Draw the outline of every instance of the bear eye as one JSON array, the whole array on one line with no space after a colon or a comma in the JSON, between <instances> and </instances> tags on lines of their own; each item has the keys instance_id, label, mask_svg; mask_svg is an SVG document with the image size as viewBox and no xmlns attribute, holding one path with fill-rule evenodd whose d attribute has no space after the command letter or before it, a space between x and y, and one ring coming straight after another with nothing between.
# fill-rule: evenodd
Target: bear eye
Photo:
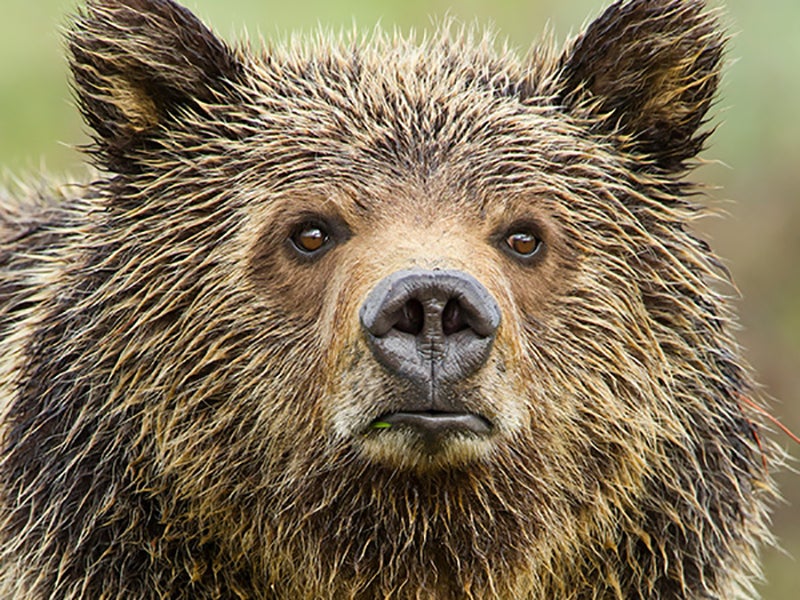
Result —
<instances>
[{"instance_id":1,"label":"bear eye","mask_svg":"<svg viewBox=\"0 0 800 600\"><path fill-rule=\"evenodd\" d=\"M296 228L292 234L290 239L295 248L304 254L309 255L316 254L325 248L330 242L330 236L325 227L319 224L305 223Z\"/></svg>"},{"instance_id":2,"label":"bear eye","mask_svg":"<svg viewBox=\"0 0 800 600\"><path fill-rule=\"evenodd\" d=\"M516 255L525 258L531 257L537 253L541 247L542 243L538 236L531 231L522 229L524 230L517 230L512 232L506 237L505 242L510 250Z\"/></svg>"}]
</instances>

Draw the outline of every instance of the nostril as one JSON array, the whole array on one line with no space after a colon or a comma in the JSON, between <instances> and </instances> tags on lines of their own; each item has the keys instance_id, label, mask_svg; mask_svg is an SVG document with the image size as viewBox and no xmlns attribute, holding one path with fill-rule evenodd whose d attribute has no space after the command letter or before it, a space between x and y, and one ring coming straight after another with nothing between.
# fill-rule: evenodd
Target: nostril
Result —
<instances>
[{"instance_id":1,"label":"nostril","mask_svg":"<svg viewBox=\"0 0 800 600\"><path fill-rule=\"evenodd\" d=\"M419 300L412 298L404 304L400 312L398 320L394 325L394 328L402 332L410 334L415 336L421 333L424 325L424 309L423 305Z\"/></svg>"},{"instance_id":2,"label":"nostril","mask_svg":"<svg viewBox=\"0 0 800 600\"><path fill-rule=\"evenodd\" d=\"M420 406L426 410L443 409L438 404L439 386L447 386L472 374L485 365L491 351L501 318L499 306L487 289L474 277L459 271L433 271L412 269L396 272L381 280L368 294L359 310L359 318L365 334L365 340L375 359L391 372L411 381L421 395Z\"/></svg>"},{"instance_id":3,"label":"nostril","mask_svg":"<svg viewBox=\"0 0 800 600\"><path fill-rule=\"evenodd\" d=\"M469 326L465 318L464 313L460 304L457 300L453 298L448 301L444 308L442 315L442 328L445 335L451 335L468 328Z\"/></svg>"}]
</instances>

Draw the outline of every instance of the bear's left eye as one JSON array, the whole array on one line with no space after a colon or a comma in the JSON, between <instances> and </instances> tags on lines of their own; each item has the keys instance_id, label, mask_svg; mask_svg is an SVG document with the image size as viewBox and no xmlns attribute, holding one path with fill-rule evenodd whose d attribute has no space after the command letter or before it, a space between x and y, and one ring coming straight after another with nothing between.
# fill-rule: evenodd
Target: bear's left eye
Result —
<instances>
[{"instance_id":1,"label":"bear's left eye","mask_svg":"<svg viewBox=\"0 0 800 600\"><path fill-rule=\"evenodd\" d=\"M290 239L295 248L305 255L315 255L324 249L331 241L330 235L325 227L319 224L305 223L296 228L292 234Z\"/></svg>"},{"instance_id":2,"label":"bear's left eye","mask_svg":"<svg viewBox=\"0 0 800 600\"><path fill-rule=\"evenodd\" d=\"M538 229L531 226L519 226L511 229L506 233L503 239L504 250L514 257L525 262L538 259L544 245L544 243Z\"/></svg>"},{"instance_id":3,"label":"bear's left eye","mask_svg":"<svg viewBox=\"0 0 800 600\"><path fill-rule=\"evenodd\" d=\"M510 249L517 254L525 257L532 256L538 249L541 243L537 236L530 232L526 231L513 232L507 237L506 242Z\"/></svg>"}]
</instances>

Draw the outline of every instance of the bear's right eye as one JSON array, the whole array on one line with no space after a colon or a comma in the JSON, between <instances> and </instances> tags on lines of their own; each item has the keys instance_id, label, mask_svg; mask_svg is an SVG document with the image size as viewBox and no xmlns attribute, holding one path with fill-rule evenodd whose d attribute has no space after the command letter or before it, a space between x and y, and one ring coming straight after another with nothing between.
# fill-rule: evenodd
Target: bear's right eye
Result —
<instances>
[{"instance_id":1,"label":"bear's right eye","mask_svg":"<svg viewBox=\"0 0 800 600\"><path fill-rule=\"evenodd\" d=\"M330 242L331 238L325 227L319 224L313 223L304 223L295 229L291 236L291 241L295 248L303 254L309 256L315 255L325 249Z\"/></svg>"}]
</instances>

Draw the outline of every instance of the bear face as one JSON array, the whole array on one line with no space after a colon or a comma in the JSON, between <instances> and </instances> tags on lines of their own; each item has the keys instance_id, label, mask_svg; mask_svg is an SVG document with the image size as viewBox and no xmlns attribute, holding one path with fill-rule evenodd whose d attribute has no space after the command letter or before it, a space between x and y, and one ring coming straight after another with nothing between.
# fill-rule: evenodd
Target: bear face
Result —
<instances>
[{"instance_id":1,"label":"bear face","mask_svg":"<svg viewBox=\"0 0 800 600\"><path fill-rule=\"evenodd\" d=\"M199 598L672 598L724 596L747 588L757 545L770 538L764 526L770 483L756 426L740 406L753 387L731 336L717 259L687 226L703 210L692 201L698 189L682 179L707 135L700 129L716 90L724 37L701 1L643 0L617 2L560 52L543 44L524 61L494 48L490 37L445 26L426 42L376 36L360 44L327 40L257 53L227 46L185 9L168 0L92 0L71 29L69 45L78 103L95 136L92 154L103 175L80 195L39 211L35 227L4 216L14 234L0 244L1 347L11 358L0 372L0 389L7 402L3 428L3 590L18 597Z\"/></svg>"},{"instance_id":2,"label":"bear face","mask_svg":"<svg viewBox=\"0 0 800 600\"><path fill-rule=\"evenodd\" d=\"M476 414L487 420L495 434L518 430L529 419L524 382L533 378L516 370L526 362L523 323L532 329L552 311L547 309L572 276L571 250L554 223L561 211L545 212L553 198L536 199L536 186L515 191L473 186L477 171L519 169L521 179L529 165L518 165L520 148L497 144L497 154L481 165L467 153L459 159L437 156L436 161L452 160L437 172L429 171L422 182L415 172L382 173L379 165L343 190L333 183L314 195L303 189L284 191L251 218L254 222L267 224L256 234L248 274L262 303L291 319L301 318L310 334L304 348L315 366L327 365L311 379L321 397L318 403L326 412L321 431L331 427L343 439L350 439L369 453L383 453L407 427L369 431L381 416L403 409ZM379 287L411 269L419 271L417 280L456 273L461 282L442 283L439 313L425 315L425 322L440 322L448 300L467 294L464 308L476 300L482 304L463 318L479 320L486 311L491 331L483 331L473 323L462 328L472 332L462 344L483 343L473 365L461 368L474 357L445 342L449 335L404 331L390 339L388 344L402 344L402 339L418 339L391 361L386 357L396 350L375 347L388 331L371 332L381 301ZM410 438L407 451L394 452L395 460L419 466L441 460L445 454L425 452ZM456 436L450 442L467 443L463 451L485 453L492 446L480 436ZM305 251L295 238L308 230L323 237L316 252ZM342 180L349 178L344 169L366 170L371 160L351 153L352 164L339 167ZM513 250L516 237L530 236L533 246L526 255ZM403 300L393 311L396 320L410 304ZM413 276L395 285L414 286ZM504 153L513 156L505 165L499 162ZM316 166L327 160L315 153ZM426 292L410 292L409 301ZM331 154L334 159L344 148L336 148ZM396 332L393 322L384 327Z\"/></svg>"}]
</instances>

